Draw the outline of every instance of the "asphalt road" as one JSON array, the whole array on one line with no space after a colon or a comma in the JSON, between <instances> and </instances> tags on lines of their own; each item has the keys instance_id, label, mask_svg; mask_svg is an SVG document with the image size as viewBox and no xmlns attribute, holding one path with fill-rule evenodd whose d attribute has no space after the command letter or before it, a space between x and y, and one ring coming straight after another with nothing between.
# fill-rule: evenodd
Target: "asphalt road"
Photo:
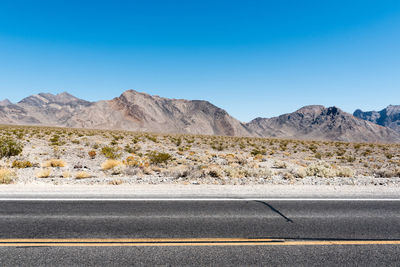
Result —
<instances>
[{"instance_id":1,"label":"asphalt road","mask_svg":"<svg viewBox=\"0 0 400 267\"><path fill-rule=\"evenodd\" d=\"M0 211L0 266L64 265L109 266L140 265L212 265L217 266L270 265L342 266L346 265L395 266L400 264L400 201L378 200L347 201L341 200L320 201L316 200L210 201L205 200L197 201L143 201L35 201L29 200L19 201L9 200L1 202ZM272 243L253 242L239 243L243 240L272 240ZM103 243L118 242L119 239L132 239L125 243L108 245ZM94 245L92 239L103 239ZM65 241L65 239L80 239L77 241ZM390 244L383 244L382 241L390 241ZM201 239L208 238L206 244ZM228 241L233 238L240 241ZM13 242L22 242L17 244L9 244Z\"/></svg>"}]
</instances>

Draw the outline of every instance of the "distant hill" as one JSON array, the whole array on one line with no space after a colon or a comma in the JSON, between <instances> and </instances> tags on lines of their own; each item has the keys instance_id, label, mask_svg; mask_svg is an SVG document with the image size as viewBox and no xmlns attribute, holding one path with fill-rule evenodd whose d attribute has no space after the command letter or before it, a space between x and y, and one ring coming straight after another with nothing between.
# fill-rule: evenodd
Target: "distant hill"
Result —
<instances>
[{"instance_id":1,"label":"distant hill","mask_svg":"<svg viewBox=\"0 0 400 267\"><path fill-rule=\"evenodd\" d=\"M400 138L400 134L388 128L379 126L375 124L355 117L350 114L343 111L336 107L325 108L324 106L315 105L311 106L306 106L292 113L286 114L272 118L258 118L248 123L247 125L249 129L261 136L268 136L301 139L331 140L360 142L399 142Z\"/></svg>"},{"instance_id":2,"label":"distant hill","mask_svg":"<svg viewBox=\"0 0 400 267\"><path fill-rule=\"evenodd\" d=\"M362 110L358 109L353 113L354 116L377 124L383 126L388 127L400 133L400 105L390 105L384 109L380 111L371 111L363 112Z\"/></svg>"},{"instance_id":3,"label":"distant hill","mask_svg":"<svg viewBox=\"0 0 400 267\"><path fill-rule=\"evenodd\" d=\"M30 96L14 104L7 100L0 101L0 124L39 125L81 128L111 129L141 131L236 136L251 136L344 141L365 142L400 142L400 133L388 128L363 119L358 118L341 110L337 107L307 106L291 113L272 118L257 118L248 123L243 123L232 117L224 110L206 101L198 100L170 99L130 90L113 99L94 102L86 101L75 97L65 92L57 95L42 93ZM374 119L378 115L372 114Z\"/></svg>"}]
</instances>

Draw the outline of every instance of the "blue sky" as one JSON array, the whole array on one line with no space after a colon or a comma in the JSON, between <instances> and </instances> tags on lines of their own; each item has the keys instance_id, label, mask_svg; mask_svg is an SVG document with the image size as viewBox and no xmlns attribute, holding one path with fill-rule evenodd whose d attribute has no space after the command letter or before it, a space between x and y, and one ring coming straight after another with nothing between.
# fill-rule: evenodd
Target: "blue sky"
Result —
<instances>
[{"instance_id":1,"label":"blue sky","mask_svg":"<svg viewBox=\"0 0 400 267\"><path fill-rule=\"evenodd\" d=\"M8 98L15 102L28 95L43 92L57 93L67 91L81 98L92 100L111 99L129 88L171 98L205 99L227 110L230 114L243 121L248 121L256 117L269 117L293 111L302 106L310 104L335 105L349 112L357 108L368 109L380 109L390 104L400 104L400 1L375 0L351 1L270 0L222 1L215 0L189 1L148 0L138 1L39 1L5 1L0 1L0 98Z\"/></svg>"}]
</instances>

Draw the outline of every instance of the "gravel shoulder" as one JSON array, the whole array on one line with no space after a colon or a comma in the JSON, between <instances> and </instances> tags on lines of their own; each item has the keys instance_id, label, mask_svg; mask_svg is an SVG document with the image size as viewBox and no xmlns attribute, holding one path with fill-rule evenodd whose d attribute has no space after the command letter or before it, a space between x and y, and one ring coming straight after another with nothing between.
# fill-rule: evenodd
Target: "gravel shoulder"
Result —
<instances>
[{"instance_id":1,"label":"gravel shoulder","mask_svg":"<svg viewBox=\"0 0 400 267\"><path fill-rule=\"evenodd\" d=\"M0 198L18 198L22 197L31 198L51 197L60 198L396 198L400 198L400 187L396 186L356 186L346 185L338 186L316 185L177 185L166 184L154 185L135 185L123 184L118 186L104 185L67 184L63 185L43 184L13 184L9 185L0 185Z\"/></svg>"}]
</instances>

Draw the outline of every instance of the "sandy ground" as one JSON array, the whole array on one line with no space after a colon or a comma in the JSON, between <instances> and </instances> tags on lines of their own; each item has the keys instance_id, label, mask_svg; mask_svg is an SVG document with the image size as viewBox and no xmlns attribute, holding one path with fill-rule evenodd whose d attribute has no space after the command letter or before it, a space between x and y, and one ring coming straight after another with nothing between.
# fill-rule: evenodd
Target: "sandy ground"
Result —
<instances>
[{"instance_id":1,"label":"sandy ground","mask_svg":"<svg viewBox=\"0 0 400 267\"><path fill-rule=\"evenodd\" d=\"M295 140L194 135L160 134L140 133L121 131L107 131L43 127L1 126L0 131L0 147L9 148L10 140L19 144L21 151L12 155L4 155L0 160L0 179L2 171L13 179L3 179L3 183L27 184L76 185L110 185L120 186L155 185L258 185L262 186L283 185L370 186L400 187L400 145L390 144L377 144Z\"/></svg>"}]
</instances>

